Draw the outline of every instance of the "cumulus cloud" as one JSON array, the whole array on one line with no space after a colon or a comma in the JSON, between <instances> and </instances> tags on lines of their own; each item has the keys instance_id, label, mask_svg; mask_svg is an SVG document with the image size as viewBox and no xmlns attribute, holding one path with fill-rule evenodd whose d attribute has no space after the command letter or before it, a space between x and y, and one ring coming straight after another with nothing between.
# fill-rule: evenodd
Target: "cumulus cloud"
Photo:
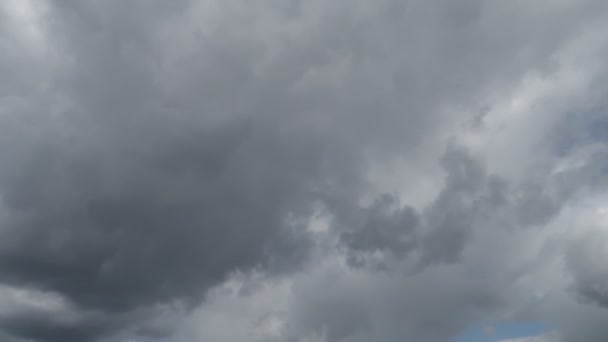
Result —
<instances>
[{"instance_id":1,"label":"cumulus cloud","mask_svg":"<svg viewBox=\"0 0 608 342\"><path fill-rule=\"evenodd\" d=\"M472 324L491 319L530 319L551 322L563 341L604 341L608 333L601 321L608 317L605 203L607 145L606 134L606 23L608 9L604 1L407 1L230 1L204 0L154 1L6 1L0 3L0 72L0 329L7 339L42 341L119 341L129 338L214 341L358 342L369 341L448 341Z\"/></svg>"}]
</instances>

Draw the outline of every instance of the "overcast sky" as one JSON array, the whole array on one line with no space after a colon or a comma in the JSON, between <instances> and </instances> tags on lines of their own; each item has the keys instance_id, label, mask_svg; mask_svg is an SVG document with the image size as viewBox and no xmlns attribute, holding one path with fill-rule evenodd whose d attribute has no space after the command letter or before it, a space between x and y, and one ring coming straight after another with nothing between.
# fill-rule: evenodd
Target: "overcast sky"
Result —
<instances>
[{"instance_id":1,"label":"overcast sky","mask_svg":"<svg viewBox=\"0 0 608 342\"><path fill-rule=\"evenodd\" d=\"M515 342L604 342L608 340L608 25L608 2L604 0L91 0L0 0L0 340L11 342L233 342L451 342L471 329L483 329L486 338ZM533 323L546 327L536 337L498 336L504 322L514 322L513 332Z\"/></svg>"}]
</instances>

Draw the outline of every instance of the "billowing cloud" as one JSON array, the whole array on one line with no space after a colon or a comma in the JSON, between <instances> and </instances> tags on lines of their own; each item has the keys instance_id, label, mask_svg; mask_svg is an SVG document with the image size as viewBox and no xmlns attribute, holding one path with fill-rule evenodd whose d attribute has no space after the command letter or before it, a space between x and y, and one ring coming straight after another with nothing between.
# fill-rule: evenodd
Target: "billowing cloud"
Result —
<instances>
[{"instance_id":1,"label":"billowing cloud","mask_svg":"<svg viewBox=\"0 0 608 342\"><path fill-rule=\"evenodd\" d=\"M600 322L608 317L605 205L607 145L606 134L606 23L608 9L604 1L406 1L240 1L195 0L165 1L5 1L0 4L0 72L0 329L7 339L42 341L115 341L130 338L215 341L359 342L366 341L447 341L479 321L511 319L543 320L553 325L563 341L605 341L608 331Z\"/></svg>"}]
</instances>

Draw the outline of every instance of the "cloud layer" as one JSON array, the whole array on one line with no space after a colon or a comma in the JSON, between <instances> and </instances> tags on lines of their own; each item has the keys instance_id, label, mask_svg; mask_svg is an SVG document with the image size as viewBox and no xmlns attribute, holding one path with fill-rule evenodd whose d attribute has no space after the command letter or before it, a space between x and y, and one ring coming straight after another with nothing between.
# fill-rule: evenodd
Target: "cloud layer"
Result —
<instances>
[{"instance_id":1,"label":"cloud layer","mask_svg":"<svg viewBox=\"0 0 608 342\"><path fill-rule=\"evenodd\" d=\"M391 341L448 341L470 326L487 320L541 320L553 326L560 342L607 340L608 299L606 174L608 157L606 95L608 81L606 21L608 9L604 1L392 1L228 1L206 0L154 1L83 1L7 0L0 3L0 132L0 331L14 341L121 341L127 338L179 341L336 342Z\"/></svg>"}]
</instances>

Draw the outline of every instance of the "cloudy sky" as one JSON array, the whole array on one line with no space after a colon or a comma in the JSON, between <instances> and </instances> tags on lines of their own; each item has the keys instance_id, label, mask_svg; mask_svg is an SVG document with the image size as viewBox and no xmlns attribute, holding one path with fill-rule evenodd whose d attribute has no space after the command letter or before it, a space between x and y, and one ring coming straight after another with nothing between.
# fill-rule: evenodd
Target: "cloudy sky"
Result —
<instances>
[{"instance_id":1,"label":"cloudy sky","mask_svg":"<svg viewBox=\"0 0 608 342\"><path fill-rule=\"evenodd\" d=\"M372 342L604 342L608 340L608 64L608 2L601 0L259 0L0 0L0 340L11 342Z\"/></svg>"}]
</instances>

